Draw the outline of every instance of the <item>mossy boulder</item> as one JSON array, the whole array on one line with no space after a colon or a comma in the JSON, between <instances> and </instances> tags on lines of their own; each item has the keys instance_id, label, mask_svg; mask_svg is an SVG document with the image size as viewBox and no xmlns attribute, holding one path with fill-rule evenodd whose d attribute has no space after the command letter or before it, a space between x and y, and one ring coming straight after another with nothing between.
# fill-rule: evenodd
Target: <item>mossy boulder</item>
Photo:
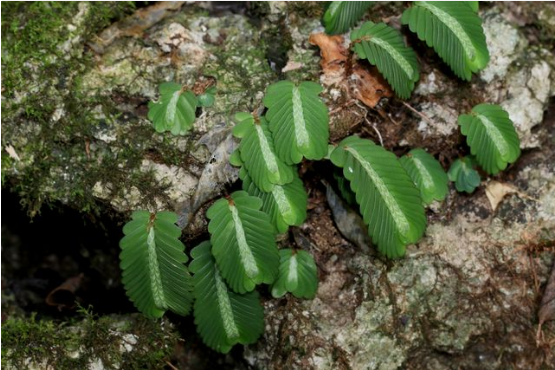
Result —
<instances>
[{"instance_id":1,"label":"mossy boulder","mask_svg":"<svg viewBox=\"0 0 555 370\"><path fill-rule=\"evenodd\" d=\"M100 48L97 34L112 21L127 15L134 9L130 4L106 5L91 3L48 3L3 7L3 64L4 72L2 102L2 181L20 195L30 214L35 214L43 204L63 203L86 212L127 212L139 208L153 210L169 209L183 213L182 226L186 224L198 206L219 193L225 184L236 180L236 171L227 164L227 159L235 144L228 132L233 124L230 118L238 111L252 111L259 105L266 86L277 79L278 75L270 66L258 31L244 15L228 12L212 12L193 4L172 10L164 19L151 26L134 23L134 28L121 30ZM211 108L199 110L193 130L187 136L175 137L169 133L157 134L147 119L147 103L158 98L158 85L166 81L175 81L191 89L213 84L217 90L215 103ZM43 24L53 17L53 24Z\"/></svg>"},{"instance_id":2,"label":"mossy boulder","mask_svg":"<svg viewBox=\"0 0 555 370\"><path fill-rule=\"evenodd\" d=\"M139 314L123 316L112 315L99 318L84 309L81 317L70 323L36 319L34 315L28 318L8 318L2 325L2 367L8 369L164 369L177 341L177 336L172 325L167 321L151 321Z\"/></svg>"}]
</instances>

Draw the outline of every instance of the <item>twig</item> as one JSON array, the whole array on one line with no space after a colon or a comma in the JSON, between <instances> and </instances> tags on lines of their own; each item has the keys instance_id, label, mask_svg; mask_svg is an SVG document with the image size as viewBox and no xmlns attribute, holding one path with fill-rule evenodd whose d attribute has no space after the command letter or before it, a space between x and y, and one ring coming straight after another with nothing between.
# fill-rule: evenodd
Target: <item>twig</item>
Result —
<instances>
[{"instance_id":1,"label":"twig","mask_svg":"<svg viewBox=\"0 0 555 370\"><path fill-rule=\"evenodd\" d=\"M531 254L528 255L528 256L530 267L531 267L534 284L534 290L536 294L539 294L540 292L539 282L538 279L535 266L535 262Z\"/></svg>"},{"instance_id":2,"label":"twig","mask_svg":"<svg viewBox=\"0 0 555 370\"><path fill-rule=\"evenodd\" d=\"M399 124L401 123L393 119L393 117L389 113L387 114L383 113L383 112L378 110L378 112L381 116L385 118L386 117L393 123L397 126L401 125Z\"/></svg>"},{"instance_id":3,"label":"twig","mask_svg":"<svg viewBox=\"0 0 555 370\"><path fill-rule=\"evenodd\" d=\"M168 361L166 361L166 364L173 370L180 370Z\"/></svg>"},{"instance_id":4,"label":"twig","mask_svg":"<svg viewBox=\"0 0 555 370\"><path fill-rule=\"evenodd\" d=\"M411 111L419 116L430 124L433 125L434 123L428 116L423 113L418 111L407 103L406 102L402 102L402 104L406 106Z\"/></svg>"},{"instance_id":5,"label":"twig","mask_svg":"<svg viewBox=\"0 0 555 370\"><path fill-rule=\"evenodd\" d=\"M380 143L382 147L384 146L382 137L379 131L375 125L376 124L371 123L367 118L368 117L364 117L365 120L367 124L371 126L374 130L378 136Z\"/></svg>"},{"instance_id":6,"label":"twig","mask_svg":"<svg viewBox=\"0 0 555 370\"><path fill-rule=\"evenodd\" d=\"M352 105L357 103L358 102L354 99L351 99L340 106L331 111L330 111L329 115L331 116Z\"/></svg>"}]
</instances>

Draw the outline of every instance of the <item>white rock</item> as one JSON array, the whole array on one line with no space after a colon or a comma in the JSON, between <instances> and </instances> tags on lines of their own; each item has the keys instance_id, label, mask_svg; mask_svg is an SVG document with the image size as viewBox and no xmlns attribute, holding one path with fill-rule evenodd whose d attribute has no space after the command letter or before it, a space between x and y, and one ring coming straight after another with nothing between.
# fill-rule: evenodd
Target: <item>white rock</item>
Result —
<instances>
[{"instance_id":1,"label":"white rock","mask_svg":"<svg viewBox=\"0 0 555 370\"><path fill-rule=\"evenodd\" d=\"M518 58L523 48L527 46L528 42L519 31L498 13L494 11L492 12L486 12L483 16L484 21L483 26L490 55L490 60L486 68L480 73L480 77L485 81L489 83L496 78L503 78L507 73L508 69L512 62Z\"/></svg>"}]
</instances>

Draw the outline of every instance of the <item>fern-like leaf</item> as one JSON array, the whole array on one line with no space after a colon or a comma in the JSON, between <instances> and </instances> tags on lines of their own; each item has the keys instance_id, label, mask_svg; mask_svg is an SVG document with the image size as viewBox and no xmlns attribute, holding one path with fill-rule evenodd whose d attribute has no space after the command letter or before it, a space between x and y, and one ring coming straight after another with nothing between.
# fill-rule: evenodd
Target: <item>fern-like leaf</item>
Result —
<instances>
[{"instance_id":1,"label":"fern-like leaf","mask_svg":"<svg viewBox=\"0 0 555 370\"><path fill-rule=\"evenodd\" d=\"M302 250L280 249L280 261L279 274L277 279L273 285L271 291L274 298L280 298L287 292L292 293L295 297L300 298L312 299L316 294L318 286L318 277L317 268L312 255Z\"/></svg>"},{"instance_id":2,"label":"fern-like leaf","mask_svg":"<svg viewBox=\"0 0 555 370\"><path fill-rule=\"evenodd\" d=\"M149 107L148 118L152 121L156 131L161 132L169 131L174 135L184 135L191 128L195 118L195 112L198 103L196 95L190 91L183 91L182 86L176 83L171 82L161 84L159 88L161 96L159 102L149 102Z\"/></svg>"},{"instance_id":3,"label":"fern-like leaf","mask_svg":"<svg viewBox=\"0 0 555 370\"><path fill-rule=\"evenodd\" d=\"M420 191L424 203L428 205L434 200L442 201L446 197L448 190L448 178L440 163L431 155L422 149L414 149L399 159L401 164Z\"/></svg>"},{"instance_id":4,"label":"fern-like leaf","mask_svg":"<svg viewBox=\"0 0 555 370\"><path fill-rule=\"evenodd\" d=\"M374 24L373 22L365 22L359 29L355 30L351 34L351 40L354 44L355 51L360 58L367 59L372 65L376 65L378 69L384 76L400 98L408 98L414 88L415 82L419 80L419 67L417 62L416 55L413 50L404 44L401 34L396 30L383 23Z\"/></svg>"},{"instance_id":5,"label":"fern-like leaf","mask_svg":"<svg viewBox=\"0 0 555 370\"><path fill-rule=\"evenodd\" d=\"M211 240L213 247L212 251L222 275L234 291L240 293L252 291L257 284L263 283L270 284L274 281L278 271L279 257L275 239L275 231L268 215L260 210L262 206L262 199L248 195L245 191L236 191L227 199L221 199L215 202L207 211L207 216L210 220L208 229L211 234Z\"/></svg>"},{"instance_id":6,"label":"fern-like leaf","mask_svg":"<svg viewBox=\"0 0 555 370\"><path fill-rule=\"evenodd\" d=\"M367 10L373 3L369 1L332 1L323 17L323 21L326 33L330 35L342 34L346 32L358 21L359 21Z\"/></svg>"},{"instance_id":7,"label":"fern-like leaf","mask_svg":"<svg viewBox=\"0 0 555 370\"><path fill-rule=\"evenodd\" d=\"M472 193L479 186L480 182L480 176L478 172L474 168L477 164L473 157L468 156L455 160L452 164L448 172L448 176L450 181L454 182L456 187L457 191L462 192Z\"/></svg>"},{"instance_id":8,"label":"fern-like leaf","mask_svg":"<svg viewBox=\"0 0 555 370\"><path fill-rule=\"evenodd\" d=\"M266 121L263 117L256 119L251 115L247 113L238 113L235 117L238 123L233 130L233 135L241 139L239 149L240 157L243 164L251 175L253 181L257 187L266 192L271 192L275 184L282 185L289 183L293 180L294 169L282 161L276 154L274 147L274 142Z\"/></svg>"},{"instance_id":9,"label":"fern-like leaf","mask_svg":"<svg viewBox=\"0 0 555 370\"><path fill-rule=\"evenodd\" d=\"M268 109L266 116L274 139L276 152L279 158L287 164L297 164L305 157L312 160L319 160L325 157L327 153L327 145L329 137L329 120L327 107L318 96L323 89L320 85L312 82L303 82L298 86L289 81L280 81L268 87L264 100L264 104Z\"/></svg>"},{"instance_id":10,"label":"fern-like leaf","mask_svg":"<svg viewBox=\"0 0 555 370\"><path fill-rule=\"evenodd\" d=\"M463 2L465 3L476 13L478 13L479 9L479 1L467 1Z\"/></svg>"},{"instance_id":11,"label":"fern-like leaf","mask_svg":"<svg viewBox=\"0 0 555 370\"><path fill-rule=\"evenodd\" d=\"M203 242L192 250L191 255L193 259L190 265L190 269L193 274L195 302L194 307L195 324L197 325L197 330L206 345L219 352L226 353L236 344L253 344L264 331L264 312L259 300L259 294L255 291L245 294L237 294L229 289L222 278L211 253L211 242Z\"/></svg>"},{"instance_id":12,"label":"fern-like leaf","mask_svg":"<svg viewBox=\"0 0 555 370\"><path fill-rule=\"evenodd\" d=\"M426 219L419 191L403 168L394 154L368 140L352 136L343 140L331 155L331 160L335 165L343 168L344 175L350 182L351 188L355 193L364 221L369 227L369 234L382 253L391 258L404 256L406 244L413 243L419 240L425 230Z\"/></svg>"},{"instance_id":13,"label":"fern-like leaf","mask_svg":"<svg viewBox=\"0 0 555 370\"><path fill-rule=\"evenodd\" d=\"M467 137L467 142L481 167L490 174L494 175L506 168L508 164L516 161L520 155L520 140L512 122L507 112L497 105L484 104L480 104L472 108L472 114L468 115L460 115L458 121L461 128L461 132Z\"/></svg>"},{"instance_id":14,"label":"fern-like leaf","mask_svg":"<svg viewBox=\"0 0 555 370\"><path fill-rule=\"evenodd\" d=\"M434 48L440 57L449 65L456 75L463 79L470 80L472 73L484 69L489 60L489 52L487 48L485 35L481 23L481 19L467 2L437 2L417 1L402 14L402 23L409 26L410 30L418 35L419 39L426 41L427 45Z\"/></svg>"},{"instance_id":15,"label":"fern-like leaf","mask_svg":"<svg viewBox=\"0 0 555 370\"><path fill-rule=\"evenodd\" d=\"M279 233L283 233L287 231L290 226L299 226L306 220L307 194L302 182L296 173L292 182L285 185L275 185L271 192L262 192L252 181L246 170L243 167L240 172L240 177L243 182L243 189L253 196L260 198L262 201L262 206L261 210L270 216L271 221Z\"/></svg>"},{"instance_id":16,"label":"fern-like leaf","mask_svg":"<svg viewBox=\"0 0 555 370\"><path fill-rule=\"evenodd\" d=\"M124 226L123 231L125 235L120 242L121 251L120 256L120 266L122 270L122 282L130 299L140 312L151 318L161 317L167 309L184 316L189 313L192 300L192 285L189 273L184 264L188 259L184 252L185 247L178 239L182 232L175 224L178 216L171 212L160 212L156 214L151 214L146 211L137 211L132 214L132 220Z\"/></svg>"}]
</instances>

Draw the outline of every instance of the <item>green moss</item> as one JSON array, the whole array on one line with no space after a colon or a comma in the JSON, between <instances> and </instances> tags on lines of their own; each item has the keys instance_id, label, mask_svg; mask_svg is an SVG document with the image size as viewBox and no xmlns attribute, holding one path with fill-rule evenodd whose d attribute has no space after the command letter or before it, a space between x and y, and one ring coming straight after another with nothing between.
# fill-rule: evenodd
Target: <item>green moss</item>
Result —
<instances>
[{"instance_id":1,"label":"green moss","mask_svg":"<svg viewBox=\"0 0 555 370\"><path fill-rule=\"evenodd\" d=\"M85 40L106 26L114 19L120 18L134 9L134 2L109 2L89 3L90 11L86 12L85 17L82 23L83 30L73 30L68 27L82 8L81 2L10 2L2 5L2 68L4 72L2 83L4 97L10 97L28 81L28 76L35 73L33 66L40 68L39 74L45 73L50 74L58 71L71 62L65 59L65 52L59 49L59 45L74 34L81 34ZM62 62L54 56L64 59Z\"/></svg>"},{"instance_id":2,"label":"green moss","mask_svg":"<svg viewBox=\"0 0 555 370\"><path fill-rule=\"evenodd\" d=\"M159 369L164 368L165 360L169 359L177 340L177 336L171 330L169 323L149 320L140 315L133 315L123 318L119 316L106 316L99 318L92 314L90 310L82 310L80 320L76 320L72 323L59 323L48 320L37 320L35 314L28 318L7 319L2 325L2 367L17 369L26 369L34 364L42 368L69 369L86 369L91 363L101 361L105 369Z\"/></svg>"},{"instance_id":3,"label":"green moss","mask_svg":"<svg viewBox=\"0 0 555 370\"><path fill-rule=\"evenodd\" d=\"M80 2L38 2L34 3L6 3L2 8L2 68L4 72L2 83L4 101L2 105L2 146L12 144L22 161L2 161L2 181L7 183L22 197L22 203L31 216L35 215L44 203L52 204L52 200L60 201L84 212L100 213L102 206L92 193L93 185L98 182L114 184L111 190L114 196L133 186L139 188L148 203L155 204L154 195L159 199L163 189L157 186L153 174L135 174L132 170L139 166L144 156L145 148L130 142L121 144L118 152L104 146L98 153L91 153L89 149L95 135L106 126L114 124L120 114L113 100L99 94L89 94L80 90L81 77L92 65L92 53L83 53L86 42L107 25L131 12L134 7L133 2L84 3ZM152 143L152 129L144 127L134 131L134 140ZM68 51L61 46L74 39L79 41ZM177 155L173 149L171 156L175 159Z\"/></svg>"},{"instance_id":4,"label":"green moss","mask_svg":"<svg viewBox=\"0 0 555 370\"><path fill-rule=\"evenodd\" d=\"M83 211L95 208L95 203L87 189L87 179L83 175L73 179L56 178L55 173L67 175L72 166L89 166L85 149L87 138L91 138L91 131L98 123L93 114L93 109L100 104L104 109L113 111L113 107L100 99L83 99L74 89L74 81L91 63L91 55L83 53L85 42L113 21L132 11L134 7L133 2L84 3L80 2L11 2L2 5L2 93L3 97L2 110L3 146L12 143L24 163L2 162L3 182L9 180L10 174L17 174L18 181L12 186L22 197L22 202L32 216L38 211L45 200L51 198L74 204ZM51 118L57 108L62 108L63 114L53 128ZM79 41L69 51L61 46L74 38ZM76 137L82 139L81 143L70 142Z\"/></svg>"}]
</instances>

